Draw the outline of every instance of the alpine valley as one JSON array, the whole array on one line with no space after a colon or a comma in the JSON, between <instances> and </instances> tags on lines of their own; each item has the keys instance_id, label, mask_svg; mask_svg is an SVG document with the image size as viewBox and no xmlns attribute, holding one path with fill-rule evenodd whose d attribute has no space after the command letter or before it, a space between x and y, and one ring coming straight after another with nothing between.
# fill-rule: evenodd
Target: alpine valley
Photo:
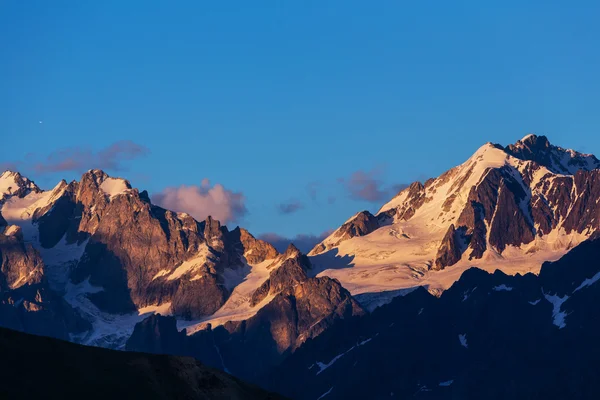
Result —
<instances>
[{"instance_id":1,"label":"alpine valley","mask_svg":"<svg viewBox=\"0 0 600 400\"><path fill-rule=\"evenodd\" d=\"M258 399L264 392L243 385L236 378L294 399L403 398L600 398L597 337L600 333L600 313L595 305L600 298L600 160L594 156L555 146L544 136L528 135L510 146L486 142L467 161L430 180L414 183L399 192L374 214L363 210L354 215L305 255L291 244L284 253L240 227L230 229L211 217L199 222L187 214L166 210L152 203L147 192L132 188L127 180L110 176L100 170L88 170L79 181L62 181L46 192L18 172L6 171L0 177L0 325L5 328L108 349L193 357L210 368L218 379L235 382L235 391L248 390ZM188 361L193 371L207 367Z\"/></svg>"}]
</instances>

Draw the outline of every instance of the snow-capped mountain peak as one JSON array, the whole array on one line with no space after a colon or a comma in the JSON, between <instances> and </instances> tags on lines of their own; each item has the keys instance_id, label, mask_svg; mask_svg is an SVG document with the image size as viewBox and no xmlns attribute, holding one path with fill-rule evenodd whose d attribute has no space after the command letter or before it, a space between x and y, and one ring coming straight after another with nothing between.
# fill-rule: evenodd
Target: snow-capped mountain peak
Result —
<instances>
[{"instance_id":1,"label":"snow-capped mountain peak","mask_svg":"<svg viewBox=\"0 0 600 400\"><path fill-rule=\"evenodd\" d=\"M18 172L7 170L0 175L0 202L1 202L12 196L23 197L32 192L40 192L40 189L34 182L23 176Z\"/></svg>"},{"instance_id":2,"label":"snow-capped mountain peak","mask_svg":"<svg viewBox=\"0 0 600 400\"><path fill-rule=\"evenodd\" d=\"M538 271L544 261L557 259L592 233L600 229L600 206L596 200L600 197L600 163L595 157L552 145L545 136L527 135L516 143L505 147L489 142L480 147L466 162L424 183L416 182L400 192L373 216L366 211L355 215L314 248L308 255L316 257L322 274L336 278L354 294L376 291L387 291L423 285L443 289L451 285L464 269L474 265L492 270L500 268L509 273ZM338 259L348 259L352 267L341 268L330 262L329 251Z\"/></svg>"},{"instance_id":3,"label":"snow-capped mountain peak","mask_svg":"<svg viewBox=\"0 0 600 400\"><path fill-rule=\"evenodd\" d=\"M600 161L594 155L581 153L570 149L565 149L561 147L552 145L546 136L538 136L533 134L529 134L514 144L506 146L505 151L509 154L522 160L530 160L549 169L554 173L567 174L574 174L580 170L588 171L593 169L600 168Z\"/></svg>"}]
</instances>

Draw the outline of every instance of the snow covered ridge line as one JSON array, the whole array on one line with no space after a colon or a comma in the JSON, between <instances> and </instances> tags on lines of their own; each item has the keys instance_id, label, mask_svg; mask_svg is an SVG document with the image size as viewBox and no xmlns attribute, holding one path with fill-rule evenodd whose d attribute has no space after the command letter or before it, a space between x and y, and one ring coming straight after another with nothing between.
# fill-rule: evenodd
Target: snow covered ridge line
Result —
<instances>
[{"instance_id":1,"label":"snow covered ridge line","mask_svg":"<svg viewBox=\"0 0 600 400\"><path fill-rule=\"evenodd\" d=\"M81 301L71 301L73 306L82 310L97 332L87 339L78 334L78 340L108 347L120 346L135 324L125 323L118 315L132 316L127 320L138 321L138 312L150 313L148 306L161 309L161 313L196 319L200 316L212 315L222 305L254 266L265 261L270 265L280 255L269 243L256 239L241 227L231 231L210 217L200 222L185 214L168 211L152 204L146 193L132 188L127 180L111 177L100 170L89 170L80 180L69 183L62 181L51 190L43 191L16 173L4 173L0 179L3 197L0 206L2 232L6 232L5 226L18 226L25 242L37 250L44 261L43 272L53 290L62 294L89 280L99 290L79 292ZM124 272L111 276L103 275L98 265L108 263ZM128 297L118 293L117 287L132 288ZM121 322L130 328L119 328ZM13 232L16 228L8 228L8 233ZM194 297L193 292L203 293ZM186 290L177 290L180 285Z\"/></svg>"},{"instance_id":2,"label":"snow covered ridge line","mask_svg":"<svg viewBox=\"0 0 600 400\"><path fill-rule=\"evenodd\" d=\"M433 293L440 293L450 287L465 270L475 266L491 272L498 268L509 274L537 272L544 261L556 260L597 230L598 194L596 171L590 171L597 159L549 145L544 137L527 136L511 148L490 144L484 145L466 162L425 183L415 183L395 197L375 215L365 211L356 213L322 243L324 248L310 253L310 278L334 277L369 311L414 288L425 285ZM179 296L186 306L169 310L193 331L209 323L216 325L250 318L273 299L269 295L253 306L250 302L253 294L279 265L273 261L280 255L265 242L260 242L241 229L230 231L212 218L199 222L182 213L174 213L153 205L144 193L132 188L126 180L111 177L99 170L91 170L78 182L62 182L50 191L42 191L30 181L13 173L2 175L0 210L9 223L20 227L26 242L37 248L46 264L45 273L55 290L63 290L74 278L78 284L87 279L106 289L106 294L90 292L89 297L101 298L124 315L149 304L182 304L170 298L155 299L156 292ZM116 255L125 275L139 278L118 283L124 287L135 287L132 307L112 290L115 286L99 273L98 265ZM189 292L208 293L210 297L194 303L177 288L183 281ZM100 256L98 244L107 248ZM201 254L205 245L211 256Z\"/></svg>"},{"instance_id":3,"label":"snow covered ridge line","mask_svg":"<svg viewBox=\"0 0 600 400\"><path fill-rule=\"evenodd\" d=\"M510 274L538 273L543 262L556 260L600 229L600 161L593 156L551 145L544 136L527 135L515 144L504 147L497 144L487 143L480 148L464 163L425 183L416 182L400 192L374 215L366 211L356 214L309 252L322 275L336 278L355 295L395 290L426 285L433 290L442 291L450 287L463 271L473 266L492 272L497 268Z\"/></svg>"}]
</instances>

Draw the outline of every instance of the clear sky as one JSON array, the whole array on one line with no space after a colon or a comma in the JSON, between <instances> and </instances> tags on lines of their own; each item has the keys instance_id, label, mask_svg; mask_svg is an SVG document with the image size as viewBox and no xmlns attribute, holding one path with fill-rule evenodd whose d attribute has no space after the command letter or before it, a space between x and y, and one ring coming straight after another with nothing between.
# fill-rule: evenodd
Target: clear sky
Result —
<instances>
[{"instance_id":1,"label":"clear sky","mask_svg":"<svg viewBox=\"0 0 600 400\"><path fill-rule=\"evenodd\" d=\"M199 199L193 205L213 206L222 199L233 205L232 220L257 234L272 232L282 235L316 234L338 226L362 208L375 211L399 185L434 176L464 161L484 142L512 143L529 132L547 135L554 144L600 155L600 23L600 3L596 1L270 1L5 1L0 2L0 164L16 167L47 189L61 178L76 179L88 168L101 167L160 198L177 199L182 185Z\"/></svg>"}]
</instances>

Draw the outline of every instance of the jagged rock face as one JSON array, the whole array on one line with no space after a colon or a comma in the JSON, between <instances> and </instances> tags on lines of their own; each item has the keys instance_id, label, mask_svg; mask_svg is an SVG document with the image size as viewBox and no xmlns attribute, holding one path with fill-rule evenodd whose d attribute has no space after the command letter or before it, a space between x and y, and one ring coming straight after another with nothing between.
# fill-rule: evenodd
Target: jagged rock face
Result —
<instances>
[{"instance_id":1,"label":"jagged rock face","mask_svg":"<svg viewBox=\"0 0 600 400\"><path fill-rule=\"evenodd\" d=\"M396 220L409 220L421 206L425 203L426 199L425 186L419 182L415 182L398 194L399 195L406 193L407 200L401 207L391 210L386 214L390 217L395 217Z\"/></svg>"},{"instance_id":2,"label":"jagged rock face","mask_svg":"<svg viewBox=\"0 0 600 400\"><path fill-rule=\"evenodd\" d=\"M490 143L483 146L467 161L423 185L417 182L402 191L383 207L374 218L380 221L379 226L365 234L384 228L395 236L401 231L409 239L412 231L420 239L431 232L429 240L438 243L435 255L428 255L429 259L417 261L442 269L462 261L480 259L489 254L488 259L504 255L509 248L525 252L548 248L547 235L562 236L574 233L580 236L566 240L578 243L600 227L600 210L597 200L600 196L598 185L600 162L595 157L551 145L545 136L530 135L507 147ZM310 255L315 255L331 249L350 239L351 235L342 238L337 231L314 248ZM452 224L460 233L460 240L453 240L457 235L449 233ZM370 243L355 241L364 254ZM352 246L348 245L344 250L350 258L354 255ZM568 251L568 245L564 244L564 252Z\"/></svg>"},{"instance_id":3,"label":"jagged rock face","mask_svg":"<svg viewBox=\"0 0 600 400\"><path fill-rule=\"evenodd\" d=\"M362 211L344 224L333 233L328 239L331 239L326 243L324 242L318 245L312 250L310 254L313 255L319 254L337 245L342 242L354 237L367 235L380 227L380 222L378 218L373 215L368 211Z\"/></svg>"},{"instance_id":4,"label":"jagged rock face","mask_svg":"<svg viewBox=\"0 0 600 400\"><path fill-rule=\"evenodd\" d=\"M273 296L272 300L264 306L252 317L244 321L228 322L214 329L209 328L187 337L183 342L185 354L197 357L202 361L220 368L225 368L238 376L250 379L256 379L269 368L279 363L308 339L319 335L338 319L351 318L364 314L364 310L337 281L326 277L318 278L308 278L305 271L311 268L308 258L292 248L285 252L292 257L284 260L280 267L273 270L267 282L255 292L255 296L263 299L268 295ZM169 331L158 335L154 332L157 324L151 321L138 324L127 344L127 349L142 351L154 351L158 348L164 348L174 344L156 343L152 341L152 337L176 337L177 333L174 321L169 326L162 324L160 329Z\"/></svg>"},{"instance_id":5,"label":"jagged rock face","mask_svg":"<svg viewBox=\"0 0 600 400\"><path fill-rule=\"evenodd\" d=\"M529 210L525 210L523 206L527 199L528 194L520 183L514 177L514 170L506 168L488 170L479 184L471 188L468 200L457 222L460 228L466 231L465 237L470 249L469 259L482 257L487 248L486 237L489 231L488 243L501 254L508 244L517 246L531 242L534 238L535 229L532 224L533 220L528 215ZM455 256L447 259L453 263L444 266L452 265L461 259L455 255L460 251L458 242L449 243L445 238L440 249L448 252L447 246L454 246L451 252Z\"/></svg>"},{"instance_id":6,"label":"jagged rock face","mask_svg":"<svg viewBox=\"0 0 600 400\"><path fill-rule=\"evenodd\" d=\"M143 351L155 354L167 354L176 355L185 354L186 334L185 330L181 332L177 330L175 318L165 317L159 314L155 314L147 318L135 326L134 331L132 335L133 341L129 340L127 346L128 350L133 351Z\"/></svg>"},{"instance_id":7,"label":"jagged rock face","mask_svg":"<svg viewBox=\"0 0 600 400\"><path fill-rule=\"evenodd\" d=\"M38 252L29 244L24 243L20 227L10 226L5 229L4 233L0 233L0 261L1 265L0 286L0 290L14 289L25 284L36 284L41 282L43 277L43 262Z\"/></svg>"},{"instance_id":8,"label":"jagged rock face","mask_svg":"<svg viewBox=\"0 0 600 400\"><path fill-rule=\"evenodd\" d=\"M572 209L565 219L564 226L567 232L574 231L581 233L587 230L592 231L597 231L600 227L600 203L598 200L600 197L600 169L588 172L580 171L574 176L574 185L577 196L576 200L572 204Z\"/></svg>"},{"instance_id":9,"label":"jagged rock face","mask_svg":"<svg viewBox=\"0 0 600 400\"><path fill-rule=\"evenodd\" d=\"M69 340L69 333L78 333L89 329L90 325L79 316L62 298L49 289L47 280L44 275L44 264L39 254L30 243L24 243L21 229L15 226L8 226L0 236L0 326L40 335L44 335Z\"/></svg>"},{"instance_id":10,"label":"jagged rock face","mask_svg":"<svg viewBox=\"0 0 600 400\"><path fill-rule=\"evenodd\" d=\"M572 174L579 170L591 170L596 168L600 168L600 161L592 155L583 154L551 145L546 136L529 135L515 144L508 145L505 149L506 152L517 158L524 160L531 160L543 166L556 173L567 174Z\"/></svg>"},{"instance_id":11,"label":"jagged rock face","mask_svg":"<svg viewBox=\"0 0 600 400\"><path fill-rule=\"evenodd\" d=\"M249 264L257 264L266 260L273 259L279 255L276 249L270 244L262 240L257 239L246 230L238 227L232 231L230 235L235 244L238 240L243 250L242 253ZM239 240L237 237L239 234Z\"/></svg>"},{"instance_id":12,"label":"jagged rock face","mask_svg":"<svg viewBox=\"0 0 600 400\"><path fill-rule=\"evenodd\" d=\"M438 250L435 262L435 269L442 269L448 266L453 265L460 260L462 253L461 243L459 243L460 238L458 233L453 224L449 228Z\"/></svg>"},{"instance_id":13,"label":"jagged rock face","mask_svg":"<svg viewBox=\"0 0 600 400\"><path fill-rule=\"evenodd\" d=\"M273 335L280 351L297 348L309 338L314 338L323 332L334 320L347 318L364 314L364 310L338 282L327 277L309 279L291 288L286 288L275 300L271 307L281 310L288 307L295 312L294 324L290 326L289 322L280 322L277 327L272 325L272 332L278 332Z\"/></svg>"},{"instance_id":14,"label":"jagged rock face","mask_svg":"<svg viewBox=\"0 0 600 400\"><path fill-rule=\"evenodd\" d=\"M0 176L0 203L1 203L8 198L14 196L19 198L23 198L30 193L37 193L41 192L38 186L32 181L22 176L20 173L11 171L5 171Z\"/></svg>"},{"instance_id":15,"label":"jagged rock face","mask_svg":"<svg viewBox=\"0 0 600 400\"><path fill-rule=\"evenodd\" d=\"M50 248L55 246L68 232L74 238L77 228L78 220L82 213L76 211L77 203L76 196L77 182L72 182L68 184L63 180L56 189L59 194L58 198L44 207L35 211L33 216L33 220L38 223L40 245L45 248ZM71 238L71 242L75 241Z\"/></svg>"},{"instance_id":16,"label":"jagged rock face","mask_svg":"<svg viewBox=\"0 0 600 400\"><path fill-rule=\"evenodd\" d=\"M314 399L326 393L330 399L363 398L440 398L597 398L600 394L597 382L599 375L595 367L600 352L595 345L600 328L597 307L589 307L600 297L600 262L600 241L591 239L582 243L558 261L544 265L539 276L533 274L508 276L499 271L492 274L475 268L465 271L459 280L438 299L421 288L388 304L361 318L338 320L327 331L304 345L258 382L269 388L298 399Z\"/></svg>"},{"instance_id":17,"label":"jagged rock face","mask_svg":"<svg viewBox=\"0 0 600 400\"><path fill-rule=\"evenodd\" d=\"M275 294L281 292L287 287L293 286L303 281L307 280L307 276L306 271L309 267L310 263L306 256L302 255L298 252L295 257L285 259L279 268L273 271L268 278L251 296L250 304L254 306L262 301L270 294ZM289 249L285 253L289 254Z\"/></svg>"},{"instance_id":18,"label":"jagged rock face","mask_svg":"<svg viewBox=\"0 0 600 400\"><path fill-rule=\"evenodd\" d=\"M41 205L33 211L31 219L38 231L34 238L42 248L51 249L57 246L82 246L82 255L69 266L71 282L78 285L89 278L90 285L102 288L86 295L101 310L117 313L132 312L139 308L170 303L173 314L187 318L197 318L214 313L227 299L232 288L224 279L224 271L229 268L242 268L249 263L256 263L279 256L277 252L269 243L256 239L245 230L237 228L231 231L209 216L205 221L198 222L187 214L171 212L151 204L146 192L140 192L123 179L113 178L99 170L91 170L84 174L79 182L61 182L50 192L43 192Z\"/></svg>"},{"instance_id":19,"label":"jagged rock face","mask_svg":"<svg viewBox=\"0 0 600 400\"><path fill-rule=\"evenodd\" d=\"M524 211L520 205L526 197L523 191L519 184L513 180L503 179L499 188L498 197L498 204L490 228L489 243L502 253L508 244L516 246L529 243L534 239L534 229Z\"/></svg>"},{"instance_id":20,"label":"jagged rock face","mask_svg":"<svg viewBox=\"0 0 600 400\"><path fill-rule=\"evenodd\" d=\"M104 291L94 295L98 305L112 311L124 312L153 303L155 299L146 297L146 289L151 283L154 277L163 269L169 269L179 264L197 252L204 240L198 224L190 217L180 217L173 213L154 206L144 201L135 192L129 195L117 196L104 205L102 216L96 226L90 238L81 261L73 273L73 277L76 282L90 277L90 284L104 287ZM213 286L209 282L205 287L216 286L213 279Z\"/></svg>"}]
</instances>

